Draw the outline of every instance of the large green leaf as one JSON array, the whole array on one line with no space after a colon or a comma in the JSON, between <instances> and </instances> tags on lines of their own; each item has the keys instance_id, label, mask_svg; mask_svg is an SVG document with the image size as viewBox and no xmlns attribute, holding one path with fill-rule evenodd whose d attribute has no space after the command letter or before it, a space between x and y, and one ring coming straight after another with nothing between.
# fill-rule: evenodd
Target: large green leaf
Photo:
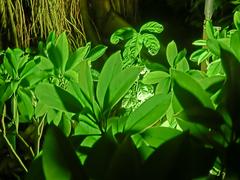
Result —
<instances>
[{"instance_id":1,"label":"large green leaf","mask_svg":"<svg viewBox=\"0 0 240 180\"><path fill-rule=\"evenodd\" d=\"M203 176L208 176L209 172L212 167L216 157L214 151L210 149L206 148L198 142L196 141L186 132L175 137L169 140L163 144L158 147L155 152L151 154L149 158L145 161L138 178L145 179L155 179L156 177L159 179L191 179Z\"/></svg>"},{"instance_id":2,"label":"large green leaf","mask_svg":"<svg viewBox=\"0 0 240 180\"><path fill-rule=\"evenodd\" d=\"M87 177L84 171L80 161L77 156L70 142L57 127L53 126L50 126L46 134L43 146L43 168L46 179L57 179L61 180L80 179L87 179Z\"/></svg>"},{"instance_id":3,"label":"large green leaf","mask_svg":"<svg viewBox=\"0 0 240 180\"><path fill-rule=\"evenodd\" d=\"M127 92L132 86L137 79L142 69L141 67L131 67L126 69L125 69L121 72L117 74L113 78L109 85L109 89L108 93L109 96L108 103L107 103L110 109L119 102L119 101Z\"/></svg>"},{"instance_id":4,"label":"large green leaf","mask_svg":"<svg viewBox=\"0 0 240 180\"><path fill-rule=\"evenodd\" d=\"M146 101L138 108L133 112L132 112L127 120L125 128L125 131L129 131L134 133L142 131L147 128L151 126L159 120L164 116L170 104L171 100L171 95L165 94L158 94L160 95L156 95L150 98Z\"/></svg>"},{"instance_id":5,"label":"large green leaf","mask_svg":"<svg viewBox=\"0 0 240 180\"><path fill-rule=\"evenodd\" d=\"M44 83L40 84L36 87L36 95L41 102L46 104L51 107L58 110L69 112L79 113L81 111L81 107L82 107L79 101L72 95L68 92L59 87L50 84Z\"/></svg>"},{"instance_id":6,"label":"large green leaf","mask_svg":"<svg viewBox=\"0 0 240 180\"><path fill-rule=\"evenodd\" d=\"M117 52L110 56L104 65L102 70L99 76L99 80L97 86L96 95L101 108L103 108L104 104L104 101L106 101L106 93L110 83L113 77L120 73L122 68L122 60L120 51L117 51Z\"/></svg>"},{"instance_id":7,"label":"large green leaf","mask_svg":"<svg viewBox=\"0 0 240 180\"><path fill-rule=\"evenodd\" d=\"M209 108L213 108L213 104L211 101L209 94L205 91L203 89L199 83L189 75L183 72L175 70L172 70L172 77L173 77L175 81L174 88L174 92L182 106L187 108L189 107L190 108L193 106L202 106L202 105Z\"/></svg>"}]
</instances>

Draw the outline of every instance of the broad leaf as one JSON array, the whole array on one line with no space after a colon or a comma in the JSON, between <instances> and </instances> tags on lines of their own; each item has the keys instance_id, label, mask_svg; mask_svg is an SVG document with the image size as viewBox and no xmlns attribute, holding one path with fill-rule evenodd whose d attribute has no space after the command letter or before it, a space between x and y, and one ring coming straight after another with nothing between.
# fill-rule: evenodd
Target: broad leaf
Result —
<instances>
[{"instance_id":1,"label":"broad leaf","mask_svg":"<svg viewBox=\"0 0 240 180\"><path fill-rule=\"evenodd\" d=\"M126 125L124 131L130 132L134 133L142 131L151 126L163 117L168 109L171 101L171 95L163 94L158 94L160 95L156 95L150 98L146 101L138 108L133 112L132 112L127 120Z\"/></svg>"},{"instance_id":2,"label":"broad leaf","mask_svg":"<svg viewBox=\"0 0 240 180\"><path fill-rule=\"evenodd\" d=\"M108 97L106 97L106 93L110 83L113 77L120 73L122 68L122 60L120 51L117 52L110 56L104 65L101 72L99 76L99 80L97 86L96 95L101 108L103 108L104 104L104 100L105 102Z\"/></svg>"},{"instance_id":3,"label":"broad leaf","mask_svg":"<svg viewBox=\"0 0 240 180\"><path fill-rule=\"evenodd\" d=\"M79 101L72 95L68 92L59 87L49 84L43 83L41 84L39 84L36 88L36 95L41 102L46 104L49 106L58 110L69 112L79 113L81 110L81 105Z\"/></svg>"},{"instance_id":4,"label":"broad leaf","mask_svg":"<svg viewBox=\"0 0 240 180\"><path fill-rule=\"evenodd\" d=\"M87 57L88 60L92 62L98 59L106 52L107 48L107 46L103 45L98 45L96 46L92 49L90 51Z\"/></svg>"},{"instance_id":5,"label":"broad leaf","mask_svg":"<svg viewBox=\"0 0 240 180\"><path fill-rule=\"evenodd\" d=\"M110 40L111 43L114 44L118 44L120 40L127 40L133 37L133 36L136 32L135 29L134 29L130 27L125 27L120 29L119 29L112 34Z\"/></svg>"},{"instance_id":6,"label":"broad leaf","mask_svg":"<svg viewBox=\"0 0 240 180\"><path fill-rule=\"evenodd\" d=\"M67 138L63 135L61 131L54 126L50 126L46 134L43 146L43 168L46 179L57 179L61 180L78 179L87 179L87 177L79 160L72 146Z\"/></svg>"},{"instance_id":7,"label":"broad leaf","mask_svg":"<svg viewBox=\"0 0 240 180\"><path fill-rule=\"evenodd\" d=\"M146 34L141 35L143 36L143 43L144 45L147 49L149 54L152 56L156 55L159 51L160 49L160 45L159 41L154 35L145 33Z\"/></svg>"}]
</instances>

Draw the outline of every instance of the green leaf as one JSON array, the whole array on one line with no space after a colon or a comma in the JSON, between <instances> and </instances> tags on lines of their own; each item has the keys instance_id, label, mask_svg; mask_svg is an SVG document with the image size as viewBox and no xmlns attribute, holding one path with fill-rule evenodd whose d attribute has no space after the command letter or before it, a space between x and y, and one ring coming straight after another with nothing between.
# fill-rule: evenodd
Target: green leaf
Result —
<instances>
[{"instance_id":1,"label":"green leaf","mask_svg":"<svg viewBox=\"0 0 240 180\"><path fill-rule=\"evenodd\" d=\"M206 40L199 39L201 40L195 40L192 44L196 46L206 46Z\"/></svg>"},{"instance_id":2,"label":"green leaf","mask_svg":"<svg viewBox=\"0 0 240 180\"><path fill-rule=\"evenodd\" d=\"M154 33L161 33L164 29L162 25L154 21L149 21L151 22L148 22L141 26L140 31L140 33L144 31Z\"/></svg>"},{"instance_id":3,"label":"green leaf","mask_svg":"<svg viewBox=\"0 0 240 180\"><path fill-rule=\"evenodd\" d=\"M240 31L240 12L238 11L237 10L234 14L233 21L234 19L234 24L238 31L239 29Z\"/></svg>"},{"instance_id":4,"label":"green leaf","mask_svg":"<svg viewBox=\"0 0 240 180\"><path fill-rule=\"evenodd\" d=\"M62 133L59 129L54 126L50 126L46 134L43 146L43 168L46 179L57 179L61 180L78 179L87 179L86 175L80 162L72 146L69 141Z\"/></svg>"},{"instance_id":5,"label":"green leaf","mask_svg":"<svg viewBox=\"0 0 240 180\"><path fill-rule=\"evenodd\" d=\"M110 42L113 44L118 44L120 40L126 40L132 38L135 33L136 33L135 29L134 29L130 27L126 27L119 29L114 32L111 36L110 38Z\"/></svg>"},{"instance_id":6,"label":"green leaf","mask_svg":"<svg viewBox=\"0 0 240 180\"><path fill-rule=\"evenodd\" d=\"M89 62L87 61L83 61L80 63L79 70L79 85L83 93L87 96L88 100L90 100L90 102L92 102L94 97L93 92L93 83L91 71L89 66Z\"/></svg>"},{"instance_id":7,"label":"green leaf","mask_svg":"<svg viewBox=\"0 0 240 180\"><path fill-rule=\"evenodd\" d=\"M87 54L87 59L92 62L98 59L102 56L103 56L103 55L106 51L107 50L107 46L103 45L98 45L96 46L92 49L90 51L88 55Z\"/></svg>"},{"instance_id":8,"label":"green leaf","mask_svg":"<svg viewBox=\"0 0 240 180\"><path fill-rule=\"evenodd\" d=\"M219 57L220 57L220 47L218 41L215 39L208 39L207 42L207 46L212 53Z\"/></svg>"},{"instance_id":9,"label":"green leaf","mask_svg":"<svg viewBox=\"0 0 240 180\"><path fill-rule=\"evenodd\" d=\"M179 135L169 140L163 144L158 147L155 152L151 154L149 158L145 161L143 166L140 172L139 177L142 179L153 179L157 177L160 179L176 179L176 177L179 179L193 179L199 177L208 175L209 171L212 167L214 163L216 157L215 152L211 149L206 148L201 144L189 135L190 134L186 132ZM186 169L188 169L188 173L186 173Z\"/></svg>"},{"instance_id":10,"label":"green leaf","mask_svg":"<svg viewBox=\"0 0 240 180\"><path fill-rule=\"evenodd\" d=\"M153 127L148 129L142 133L141 134L142 137L147 144L149 144L149 146L156 148L158 147L165 142L178 135L182 132L180 131L172 128L166 127Z\"/></svg>"},{"instance_id":11,"label":"green leaf","mask_svg":"<svg viewBox=\"0 0 240 180\"><path fill-rule=\"evenodd\" d=\"M78 113L81 111L81 107L82 107L79 101L72 95L68 92L59 87L49 84L43 83L37 86L35 92L38 99L49 106L58 110L68 112Z\"/></svg>"},{"instance_id":12,"label":"green leaf","mask_svg":"<svg viewBox=\"0 0 240 180\"><path fill-rule=\"evenodd\" d=\"M166 52L167 60L170 66L172 67L176 64L174 62L176 57L177 57L178 52L176 43L173 41L171 41L167 46Z\"/></svg>"},{"instance_id":13,"label":"green leaf","mask_svg":"<svg viewBox=\"0 0 240 180\"><path fill-rule=\"evenodd\" d=\"M74 68L82 61L86 58L90 50L91 46L90 42L89 44L88 42L84 47L81 47L76 50L70 57L67 62L66 67L66 71L72 70Z\"/></svg>"},{"instance_id":14,"label":"green leaf","mask_svg":"<svg viewBox=\"0 0 240 180\"><path fill-rule=\"evenodd\" d=\"M190 68L188 62L186 58L184 57L181 61L177 63L176 68L176 70L183 71L181 72L185 72L189 71Z\"/></svg>"},{"instance_id":15,"label":"green leaf","mask_svg":"<svg viewBox=\"0 0 240 180\"><path fill-rule=\"evenodd\" d=\"M122 72L121 72L117 74L113 78L109 85L109 98L107 102L108 106L110 109L116 105L119 101L127 92L132 86L137 79L142 69L141 67L132 67L124 69Z\"/></svg>"},{"instance_id":16,"label":"green leaf","mask_svg":"<svg viewBox=\"0 0 240 180\"><path fill-rule=\"evenodd\" d=\"M64 73L62 72L61 71L61 67L62 65L60 52L57 51L59 51L51 41L47 46L47 51L49 60L52 62L54 69L56 73Z\"/></svg>"},{"instance_id":17,"label":"green leaf","mask_svg":"<svg viewBox=\"0 0 240 180\"><path fill-rule=\"evenodd\" d=\"M142 131L151 126L163 117L168 109L171 101L171 95L165 94L160 94L152 97L145 101L142 105L129 115L124 130L128 132L129 131L135 133Z\"/></svg>"},{"instance_id":18,"label":"green leaf","mask_svg":"<svg viewBox=\"0 0 240 180\"><path fill-rule=\"evenodd\" d=\"M38 70L37 64L38 65L40 63L40 59L35 59L37 60L33 60L27 63L23 69L20 74L20 78L23 79L33 73L35 73L33 72Z\"/></svg>"},{"instance_id":19,"label":"green leaf","mask_svg":"<svg viewBox=\"0 0 240 180\"><path fill-rule=\"evenodd\" d=\"M190 60L194 62L197 62L199 64L205 60L209 57L210 57L211 53L207 50L209 49L203 48L198 50L197 50L192 53L190 57Z\"/></svg>"},{"instance_id":20,"label":"green leaf","mask_svg":"<svg viewBox=\"0 0 240 180\"><path fill-rule=\"evenodd\" d=\"M154 35L145 33L141 36L143 36L143 43L144 45L147 49L149 54L152 56L156 55L159 51L160 49L160 45L159 41Z\"/></svg>"},{"instance_id":21,"label":"green leaf","mask_svg":"<svg viewBox=\"0 0 240 180\"><path fill-rule=\"evenodd\" d=\"M104 101L106 101L107 97L105 97L110 83L113 77L120 73L122 68L122 60L120 51L117 51L117 52L113 54L109 57L105 63L99 76L99 80L97 86L96 94L100 107L103 108L104 106Z\"/></svg>"},{"instance_id":22,"label":"green leaf","mask_svg":"<svg viewBox=\"0 0 240 180\"><path fill-rule=\"evenodd\" d=\"M55 47L56 49L56 54L57 52L59 54L59 58L61 70L63 73L65 70L65 69L69 55L69 50L67 37L65 32L61 34L56 41Z\"/></svg>"},{"instance_id":23,"label":"green leaf","mask_svg":"<svg viewBox=\"0 0 240 180\"><path fill-rule=\"evenodd\" d=\"M184 109L185 108L190 108L194 106L202 106L202 105L206 107L213 108L213 104L211 101L210 97L206 91L204 91L200 84L194 79L189 75L180 71L174 70L172 70L172 77L173 77L175 81L174 86L174 92Z\"/></svg>"},{"instance_id":24,"label":"green leaf","mask_svg":"<svg viewBox=\"0 0 240 180\"><path fill-rule=\"evenodd\" d=\"M145 84L155 84L160 82L165 79L167 79L171 76L169 74L163 71L155 71L151 72L145 75L142 81Z\"/></svg>"},{"instance_id":25,"label":"green leaf","mask_svg":"<svg viewBox=\"0 0 240 180\"><path fill-rule=\"evenodd\" d=\"M58 125L59 129L63 132L64 135L68 137L70 135L71 131L71 119L64 113L63 112L61 120Z\"/></svg>"}]
</instances>

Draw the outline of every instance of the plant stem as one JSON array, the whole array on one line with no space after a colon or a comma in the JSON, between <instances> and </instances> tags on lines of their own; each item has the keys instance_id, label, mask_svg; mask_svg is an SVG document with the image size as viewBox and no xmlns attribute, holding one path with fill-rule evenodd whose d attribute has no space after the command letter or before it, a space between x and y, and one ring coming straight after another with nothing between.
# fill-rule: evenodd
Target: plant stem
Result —
<instances>
[{"instance_id":1,"label":"plant stem","mask_svg":"<svg viewBox=\"0 0 240 180\"><path fill-rule=\"evenodd\" d=\"M18 161L20 165L21 165L25 172L29 172L28 171L26 167L19 156L18 155L14 149L12 145L8 139L6 133L6 128L4 119L6 115L6 106L4 105L2 118L1 121L2 125L2 129L3 137L11 151L15 157Z\"/></svg>"}]
</instances>

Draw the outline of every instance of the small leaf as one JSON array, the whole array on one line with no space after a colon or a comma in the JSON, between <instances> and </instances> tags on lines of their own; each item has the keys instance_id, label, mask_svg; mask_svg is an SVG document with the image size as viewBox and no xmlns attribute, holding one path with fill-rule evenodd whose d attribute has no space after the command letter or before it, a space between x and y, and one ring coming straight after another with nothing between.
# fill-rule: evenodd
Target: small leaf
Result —
<instances>
[{"instance_id":1,"label":"small leaf","mask_svg":"<svg viewBox=\"0 0 240 180\"><path fill-rule=\"evenodd\" d=\"M158 53L160 49L160 45L159 41L155 36L151 34L146 34L146 33L142 35L143 37L143 43L144 45L147 49L149 54L152 56L156 55Z\"/></svg>"},{"instance_id":2,"label":"small leaf","mask_svg":"<svg viewBox=\"0 0 240 180\"><path fill-rule=\"evenodd\" d=\"M109 85L109 93L108 106L110 109L118 103L119 101L127 92L132 86L136 80L137 80L138 76L142 70L142 68L138 67L131 67L126 69L125 69L121 72L117 74L113 78Z\"/></svg>"},{"instance_id":3,"label":"small leaf","mask_svg":"<svg viewBox=\"0 0 240 180\"><path fill-rule=\"evenodd\" d=\"M208 39L207 42L207 46L212 53L219 57L220 57L220 47L218 41L214 39Z\"/></svg>"},{"instance_id":4,"label":"small leaf","mask_svg":"<svg viewBox=\"0 0 240 180\"><path fill-rule=\"evenodd\" d=\"M121 72L122 66L122 60L120 51L117 51L117 52L111 55L107 60L103 67L101 72L99 76L99 80L97 86L96 95L101 108L103 108L104 104L104 101L107 99L106 94L107 90L112 79L115 76L119 73Z\"/></svg>"},{"instance_id":5,"label":"small leaf","mask_svg":"<svg viewBox=\"0 0 240 180\"><path fill-rule=\"evenodd\" d=\"M145 75L142 81L144 84L155 84L161 82L162 80L170 77L170 74L167 73L163 71L155 71L151 72Z\"/></svg>"},{"instance_id":6,"label":"small leaf","mask_svg":"<svg viewBox=\"0 0 240 180\"><path fill-rule=\"evenodd\" d=\"M162 25L154 21L152 21L145 23L142 27L141 25L140 32L140 33L144 31L154 33L161 33L164 29Z\"/></svg>"},{"instance_id":7,"label":"small leaf","mask_svg":"<svg viewBox=\"0 0 240 180\"><path fill-rule=\"evenodd\" d=\"M98 59L102 56L103 56L103 55L106 51L107 50L107 46L103 45L98 45L96 46L92 49L90 51L87 57L87 59L91 61L92 62Z\"/></svg>"},{"instance_id":8,"label":"small leaf","mask_svg":"<svg viewBox=\"0 0 240 180\"><path fill-rule=\"evenodd\" d=\"M201 40L203 39L199 40L195 40L192 44L196 46L206 46L206 40Z\"/></svg>"},{"instance_id":9,"label":"small leaf","mask_svg":"<svg viewBox=\"0 0 240 180\"><path fill-rule=\"evenodd\" d=\"M222 66L221 60L219 59L220 60L216 60L210 63L207 68L207 74L208 76L223 75L225 74Z\"/></svg>"},{"instance_id":10,"label":"small leaf","mask_svg":"<svg viewBox=\"0 0 240 180\"><path fill-rule=\"evenodd\" d=\"M120 40L127 40L133 37L133 36L136 32L135 29L134 29L130 27L125 27L120 29L119 29L114 32L111 36L110 41L113 44L118 44Z\"/></svg>"},{"instance_id":11,"label":"small leaf","mask_svg":"<svg viewBox=\"0 0 240 180\"><path fill-rule=\"evenodd\" d=\"M35 92L38 99L49 106L53 108L57 109L61 111L71 112L78 113L81 111L81 105L79 101L72 95L68 92L59 87L49 84L43 83L37 86Z\"/></svg>"},{"instance_id":12,"label":"small leaf","mask_svg":"<svg viewBox=\"0 0 240 180\"><path fill-rule=\"evenodd\" d=\"M67 138L63 135L61 131L54 126L50 126L46 134L45 139L43 146L43 168L46 179L57 179L61 180L78 179L87 179L86 175L80 162L72 146Z\"/></svg>"},{"instance_id":13,"label":"small leaf","mask_svg":"<svg viewBox=\"0 0 240 180\"><path fill-rule=\"evenodd\" d=\"M138 108L133 112L130 115L127 120L126 125L124 129L124 131L129 131L135 133L142 131L151 126L159 120L164 116L166 112L169 107L171 100L171 96L167 94L160 94L152 97L147 100Z\"/></svg>"},{"instance_id":14,"label":"small leaf","mask_svg":"<svg viewBox=\"0 0 240 180\"><path fill-rule=\"evenodd\" d=\"M171 41L167 46L166 52L167 60L170 66L172 67L176 64L174 64L175 59L177 56L178 52L176 44L174 41Z\"/></svg>"},{"instance_id":15,"label":"small leaf","mask_svg":"<svg viewBox=\"0 0 240 180\"><path fill-rule=\"evenodd\" d=\"M169 78L164 78L166 79L162 79L157 85L155 92L155 94L168 94L168 93L170 89L171 83L171 79Z\"/></svg>"}]
</instances>

